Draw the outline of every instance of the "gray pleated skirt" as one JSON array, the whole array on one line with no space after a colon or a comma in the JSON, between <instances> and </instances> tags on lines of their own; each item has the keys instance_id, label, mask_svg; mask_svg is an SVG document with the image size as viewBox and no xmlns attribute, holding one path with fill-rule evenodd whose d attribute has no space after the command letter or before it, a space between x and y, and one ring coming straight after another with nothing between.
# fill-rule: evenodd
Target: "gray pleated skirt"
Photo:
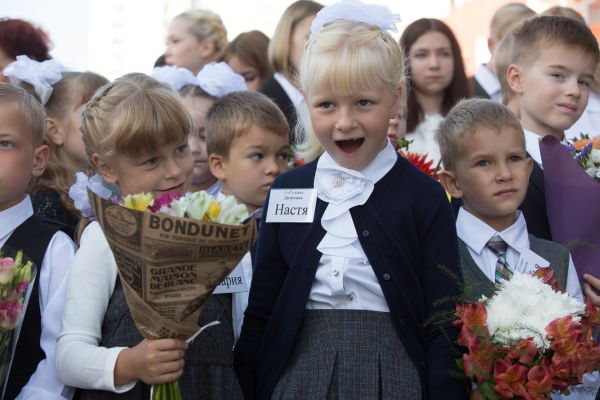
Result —
<instances>
[{"instance_id":1,"label":"gray pleated skirt","mask_svg":"<svg viewBox=\"0 0 600 400\"><path fill-rule=\"evenodd\" d=\"M306 310L301 327L289 359L272 395L272 400L309 399L313 400L328 399L397 399L416 400L421 399L421 385L417 370L396 333L389 313L358 310Z\"/></svg>"}]
</instances>

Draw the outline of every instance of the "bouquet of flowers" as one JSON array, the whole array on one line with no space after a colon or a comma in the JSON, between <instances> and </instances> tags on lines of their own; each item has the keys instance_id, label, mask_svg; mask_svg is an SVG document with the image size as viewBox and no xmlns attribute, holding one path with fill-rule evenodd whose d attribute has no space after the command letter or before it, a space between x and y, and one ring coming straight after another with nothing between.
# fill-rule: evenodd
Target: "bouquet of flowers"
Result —
<instances>
[{"instance_id":1,"label":"bouquet of flowers","mask_svg":"<svg viewBox=\"0 0 600 400\"><path fill-rule=\"evenodd\" d=\"M289 149L288 164L288 168L293 169L305 165L305 160L299 157L298 154L298 150L296 146L292 145L291 145Z\"/></svg>"},{"instance_id":2,"label":"bouquet of flowers","mask_svg":"<svg viewBox=\"0 0 600 400\"><path fill-rule=\"evenodd\" d=\"M433 160L428 159L428 154L422 154L411 152L409 150L410 144L412 141L405 138L406 137L401 137L398 141L398 154L405 158L419 169L437 181L439 179L438 174L440 167L439 165L433 167Z\"/></svg>"},{"instance_id":3,"label":"bouquet of flowers","mask_svg":"<svg viewBox=\"0 0 600 400\"><path fill-rule=\"evenodd\" d=\"M583 303L560 290L551 268L540 268L532 274L515 272L509 280L499 284L495 295L489 299L485 297L474 303L457 305L456 312L458 319L454 323L460 330L458 344L469 349L458 362L468 379L477 384L477 389L483 399L515 398L529 400L550 398L550 392L568 393L568 387L581 383L585 373L597 370L600 365L600 349L592 339L592 328L600 323L600 310L589 302Z\"/></svg>"},{"instance_id":4,"label":"bouquet of flowers","mask_svg":"<svg viewBox=\"0 0 600 400\"><path fill-rule=\"evenodd\" d=\"M157 198L148 193L127 196L118 201L103 198L90 191L94 213L114 254L129 308L137 328L144 337L150 339L173 338L192 340L199 332L198 323L201 308L213 291L230 273L255 241L255 222L248 219L246 206L238 204L232 196L216 199L204 191L182 196L165 194ZM172 382L152 387L152 400L181 399L178 382Z\"/></svg>"},{"instance_id":5,"label":"bouquet of flowers","mask_svg":"<svg viewBox=\"0 0 600 400\"><path fill-rule=\"evenodd\" d=\"M597 182L600 182L600 136L590 138L586 135L582 135L580 139L574 141L566 146L568 150L580 166L585 170L587 174Z\"/></svg>"},{"instance_id":6,"label":"bouquet of flowers","mask_svg":"<svg viewBox=\"0 0 600 400\"><path fill-rule=\"evenodd\" d=\"M0 394L3 395L15 348L18 338L16 334L16 329L20 324L26 308L28 298L36 272L36 270L31 261L24 262L23 252L19 251L14 258L10 257L3 257L3 252L0 252L0 384Z\"/></svg>"}]
</instances>

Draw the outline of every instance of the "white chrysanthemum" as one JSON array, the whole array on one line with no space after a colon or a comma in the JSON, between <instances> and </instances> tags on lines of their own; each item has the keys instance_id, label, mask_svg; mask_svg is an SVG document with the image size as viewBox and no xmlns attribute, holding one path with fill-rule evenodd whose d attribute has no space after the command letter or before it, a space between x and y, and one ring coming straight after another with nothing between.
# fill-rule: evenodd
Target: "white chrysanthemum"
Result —
<instances>
[{"instance_id":1,"label":"white chrysanthemum","mask_svg":"<svg viewBox=\"0 0 600 400\"><path fill-rule=\"evenodd\" d=\"M186 215L191 218L199 220L202 220L207 211L209 206L214 199L214 197L204 191L200 191L185 195L187 199L187 204Z\"/></svg>"},{"instance_id":2,"label":"white chrysanthemum","mask_svg":"<svg viewBox=\"0 0 600 400\"><path fill-rule=\"evenodd\" d=\"M573 316L574 320L578 321L585 310L584 304L565 293L555 292L551 287L532 275L515 272L509 280L503 283L497 293L487 301L487 322L489 330L495 341L501 344L512 344L518 340L533 337L538 348L546 347L550 343L546 340L545 327L554 320L569 315Z\"/></svg>"},{"instance_id":3,"label":"white chrysanthemum","mask_svg":"<svg viewBox=\"0 0 600 400\"><path fill-rule=\"evenodd\" d=\"M159 211L161 213L176 217L185 217L187 199L185 197L181 197L178 199L173 200L169 206L165 205L162 206Z\"/></svg>"},{"instance_id":4,"label":"white chrysanthemum","mask_svg":"<svg viewBox=\"0 0 600 400\"><path fill-rule=\"evenodd\" d=\"M219 214L217 218L217 222L224 224L231 225L240 225L248 216L248 212L246 206L242 204L238 204L236 200L233 196L227 196L220 201L221 205Z\"/></svg>"},{"instance_id":5,"label":"white chrysanthemum","mask_svg":"<svg viewBox=\"0 0 600 400\"><path fill-rule=\"evenodd\" d=\"M600 164L600 149L595 149L595 148L590 151L589 158L590 161L595 164L598 165Z\"/></svg>"}]
</instances>

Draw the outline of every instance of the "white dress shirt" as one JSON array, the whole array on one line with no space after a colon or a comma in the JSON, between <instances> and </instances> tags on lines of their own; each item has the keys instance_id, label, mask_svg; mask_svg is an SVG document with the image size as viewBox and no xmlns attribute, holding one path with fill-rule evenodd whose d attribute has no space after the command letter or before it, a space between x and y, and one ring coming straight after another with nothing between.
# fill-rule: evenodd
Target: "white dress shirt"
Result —
<instances>
[{"instance_id":1,"label":"white dress shirt","mask_svg":"<svg viewBox=\"0 0 600 400\"><path fill-rule=\"evenodd\" d=\"M524 129L526 151L537 164L543 169L543 165L541 156L540 143L539 143L543 136L537 134L530 131Z\"/></svg>"},{"instance_id":2,"label":"white dress shirt","mask_svg":"<svg viewBox=\"0 0 600 400\"><path fill-rule=\"evenodd\" d=\"M54 399L58 400L71 399L75 390L66 386L59 381L55 366L55 349L56 341L60 328L60 322L65 300L68 270L77 247L70 238L62 232L56 232L50 241L44 256L38 276L39 302L41 317L41 326L40 345L46 356L44 360L40 361L36 370L27 383L22 389L17 399ZM30 199L27 195L22 201L10 208L0 212L0 247L4 245L16 228L33 215L33 207Z\"/></svg>"},{"instance_id":3,"label":"white dress shirt","mask_svg":"<svg viewBox=\"0 0 600 400\"><path fill-rule=\"evenodd\" d=\"M374 271L360 243L349 209L365 203L374 189L374 185L394 166L398 156L389 142L386 146L367 167L360 171L340 167L326 152L319 158L315 178L314 186L320 199L329 203L320 222L327 233L316 248L322 253L306 307L308 309L350 309L389 312L388 306Z\"/></svg>"},{"instance_id":4,"label":"white dress shirt","mask_svg":"<svg viewBox=\"0 0 600 400\"><path fill-rule=\"evenodd\" d=\"M60 379L68 385L85 389L95 389L121 393L132 389L136 382L132 382L125 385L115 386L114 379L114 370L118 355L127 347L100 347L99 343L102 337L102 325L108 304L115 287L118 271L114 256L98 223L94 221L87 226L82 234L80 248L75 255L71 268L63 317L63 325L58 340L56 351L56 362Z\"/></svg>"},{"instance_id":5,"label":"white dress shirt","mask_svg":"<svg viewBox=\"0 0 600 400\"><path fill-rule=\"evenodd\" d=\"M405 136L407 140L412 140L412 142L409 146L409 151L422 154L427 154L427 160L433 160L433 167L437 166L441 159L441 155L438 143L436 142L435 137L440 124L445 118L440 114L434 114L432 115L425 115L424 120L417 125L415 131L407 133Z\"/></svg>"},{"instance_id":6,"label":"white dress shirt","mask_svg":"<svg viewBox=\"0 0 600 400\"><path fill-rule=\"evenodd\" d=\"M278 72L276 72L273 77L281 86L289 98L297 111L300 106L304 101L304 97L300 91L282 74Z\"/></svg>"},{"instance_id":7,"label":"white dress shirt","mask_svg":"<svg viewBox=\"0 0 600 400\"><path fill-rule=\"evenodd\" d=\"M565 131L565 137L568 139L574 139L579 138L582 133L592 137L600 135L600 94L590 91L588 103L583 113L580 117L569 129Z\"/></svg>"},{"instance_id":8,"label":"white dress shirt","mask_svg":"<svg viewBox=\"0 0 600 400\"><path fill-rule=\"evenodd\" d=\"M485 91L487 93L491 100L500 103L502 102L501 89L500 83L496 75L489 70L484 64L480 64L477 69L474 77L480 85Z\"/></svg>"},{"instance_id":9,"label":"white dress shirt","mask_svg":"<svg viewBox=\"0 0 600 400\"><path fill-rule=\"evenodd\" d=\"M456 221L457 233L458 237L466 244L470 254L483 273L493 282L495 281L495 271L498 258L494 252L485 245L493 236L498 235L508 244L506 255L506 260L508 264L508 268L513 272L524 249L529 249L530 245L529 237L525 220L521 212L517 210L518 217L515 223L503 231L498 232L462 207L461 208ZM577 275L571 256L569 256L569 262L567 280L565 289L570 295L583 301L582 291L578 280Z\"/></svg>"}]
</instances>

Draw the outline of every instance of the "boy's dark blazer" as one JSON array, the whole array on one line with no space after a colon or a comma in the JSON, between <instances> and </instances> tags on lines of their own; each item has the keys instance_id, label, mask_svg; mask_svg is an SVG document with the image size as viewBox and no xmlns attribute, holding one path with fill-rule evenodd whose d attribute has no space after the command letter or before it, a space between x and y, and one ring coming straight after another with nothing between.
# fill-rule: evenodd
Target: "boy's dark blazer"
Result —
<instances>
[{"instance_id":1,"label":"boy's dark blazer","mask_svg":"<svg viewBox=\"0 0 600 400\"><path fill-rule=\"evenodd\" d=\"M528 232L538 238L552 241L550 225L548 220L544 186L544 174L542 169L534 160L533 165L533 169L530 177L526 195L524 200L519 208L523 213L527 226Z\"/></svg>"},{"instance_id":2,"label":"boy's dark blazer","mask_svg":"<svg viewBox=\"0 0 600 400\"><path fill-rule=\"evenodd\" d=\"M469 81L471 85L472 91L475 97L486 99L490 99L490 96L483 87L478 81L475 76L472 76Z\"/></svg>"},{"instance_id":3,"label":"boy's dark blazer","mask_svg":"<svg viewBox=\"0 0 600 400\"><path fill-rule=\"evenodd\" d=\"M424 324L426 318L433 313L455 310L453 301L434 305L432 301L460 294L460 289L439 269L439 265L445 265L461 279L457 263L457 242L453 216L448 202L440 185L418 170L400 156L393 168L377 183L367 203L350 210L361 244L372 266L390 309L390 315L396 331L419 373L425 399L467 399L465 382L450 375L450 371L456 371L454 342L459 332L448 322L437 321L429 325ZM313 223L263 223L260 232L253 279L241 334L235 349L234 367L246 399L269 399L291 353L303 316L321 254L316 248L325 233L320 221L328 203L318 199ZM316 161L278 177L272 188L312 188L316 169ZM262 215L268 215L268 197Z\"/></svg>"}]
</instances>

